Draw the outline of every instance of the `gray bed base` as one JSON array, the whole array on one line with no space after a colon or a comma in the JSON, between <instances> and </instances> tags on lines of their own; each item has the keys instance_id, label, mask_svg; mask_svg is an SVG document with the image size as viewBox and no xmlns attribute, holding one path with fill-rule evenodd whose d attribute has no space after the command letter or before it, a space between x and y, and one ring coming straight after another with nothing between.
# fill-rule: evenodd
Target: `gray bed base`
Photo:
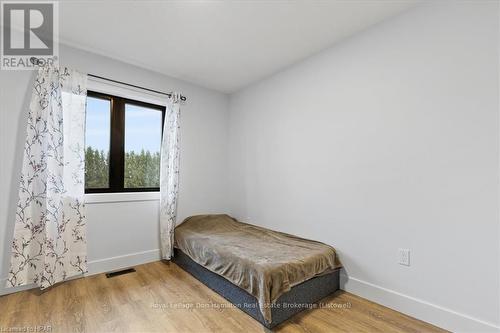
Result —
<instances>
[{"instance_id":1,"label":"gray bed base","mask_svg":"<svg viewBox=\"0 0 500 333\"><path fill-rule=\"evenodd\" d=\"M261 324L270 329L285 321L294 315L310 307L315 303L339 289L339 274L340 270L313 278L291 288L291 290L279 297L271 309L272 319L272 323L266 323L260 311L256 298L218 274L214 273L193 261L191 258L178 249L174 249L174 256L172 261L193 276L229 301L234 305L261 323Z\"/></svg>"}]
</instances>

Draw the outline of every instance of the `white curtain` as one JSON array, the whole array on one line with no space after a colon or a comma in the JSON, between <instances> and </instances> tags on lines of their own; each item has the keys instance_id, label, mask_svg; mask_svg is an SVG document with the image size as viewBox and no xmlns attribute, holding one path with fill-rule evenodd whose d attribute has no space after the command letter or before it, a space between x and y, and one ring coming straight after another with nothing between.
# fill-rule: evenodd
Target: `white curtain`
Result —
<instances>
[{"instance_id":1,"label":"white curtain","mask_svg":"<svg viewBox=\"0 0 500 333\"><path fill-rule=\"evenodd\" d=\"M170 260L173 255L174 231L176 222L178 190L179 166L179 135L180 129L179 125L180 111L180 94L173 94L167 104L163 130L161 150L160 187L160 242L162 259Z\"/></svg>"},{"instance_id":2,"label":"white curtain","mask_svg":"<svg viewBox=\"0 0 500 333\"><path fill-rule=\"evenodd\" d=\"M23 153L23 161L12 246L11 265L7 280L7 287L34 283L43 289L70 277L87 272L86 229L84 198L84 136L87 76L63 67L44 66L40 68L34 84L28 117L27 135Z\"/></svg>"}]
</instances>

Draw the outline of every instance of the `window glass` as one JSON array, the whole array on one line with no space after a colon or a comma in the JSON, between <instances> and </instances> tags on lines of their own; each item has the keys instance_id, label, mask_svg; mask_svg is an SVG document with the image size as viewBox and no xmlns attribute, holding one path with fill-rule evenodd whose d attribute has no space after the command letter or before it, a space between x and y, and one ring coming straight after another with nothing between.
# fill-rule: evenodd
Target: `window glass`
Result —
<instances>
[{"instance_id":1,"label":"window glass","mask_svg":"<svg viewBox=\"0 0 500 333\"><path fill-rule=\"evenodd\" d=\"M109 187L110 131L110 100L91 97L87 98L86 120L85 143L85 188L96 189Z\"/></svg>"},{"instance_id":2,"label":"window glass","mask_svg":"<svg viewBox=\"0 0 500 333\"><path fill-rule=\"evenodd\" d=\"M124 188L144 188L159 187L160 159L160 151L162 131L162 116L163 114L161 110L144 107L131 104L125 104L125 151Z\"/></svg>"}]
</instances>

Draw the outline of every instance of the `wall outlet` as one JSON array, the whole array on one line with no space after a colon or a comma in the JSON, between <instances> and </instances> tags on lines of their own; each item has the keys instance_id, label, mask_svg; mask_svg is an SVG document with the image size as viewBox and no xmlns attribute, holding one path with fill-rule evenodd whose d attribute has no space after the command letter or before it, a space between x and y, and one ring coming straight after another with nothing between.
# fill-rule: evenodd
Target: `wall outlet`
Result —
<instances>
[{"instance_id":1,"label":"wall outlet","mask_svg":"<svg viewBox=\"0 0 500 333\"><path fill-rule=\"evenodd\" d=\"M399 248L399 264L401 265L410 266L410 249Z\"/></svg>"}]
</instances>

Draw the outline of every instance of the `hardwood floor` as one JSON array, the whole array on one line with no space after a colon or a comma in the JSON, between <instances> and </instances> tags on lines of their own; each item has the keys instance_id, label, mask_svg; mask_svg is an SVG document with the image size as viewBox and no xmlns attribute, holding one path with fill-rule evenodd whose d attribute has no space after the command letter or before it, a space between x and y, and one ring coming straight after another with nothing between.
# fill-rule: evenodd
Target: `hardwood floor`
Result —
<instances>
[{"instance_id":1,"label":"hardwood floor","mask_svg":"<svg viewBox=\"0 0 500 333\"><path fill-rule=\"evenodd\" d=\"M42 293L33 290L21 292L0 297L0 332L7 332L17 328L38 332L212 332L269 332L256 321L238 309L230 307L230 303L174 264L161 262L155 262L135 267L137 272L107 279L104 274L69 281L56 286ZM302 312L273 330L279 332L446 332L436 327L345 292L340 291L322 301L325 307Z\"/></svg>"}]
</instances>

